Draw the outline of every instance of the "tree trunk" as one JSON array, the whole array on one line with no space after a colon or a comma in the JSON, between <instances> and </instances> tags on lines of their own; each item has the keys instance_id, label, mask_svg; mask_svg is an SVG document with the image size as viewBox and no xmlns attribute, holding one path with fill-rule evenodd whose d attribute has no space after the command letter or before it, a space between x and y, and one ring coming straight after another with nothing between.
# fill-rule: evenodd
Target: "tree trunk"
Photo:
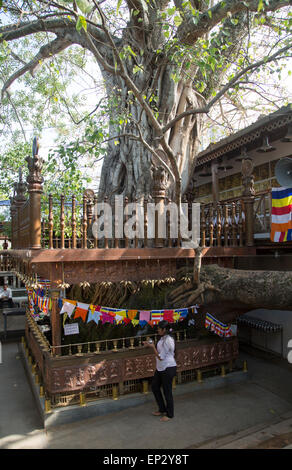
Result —
<instances>
[{"instance_id":1,"label":"tree trunk","mask_svg":"<svg viewBox=\"0 0 292 470\"><path fill-rule=\"evenodd\" d=\"M138 121L144 140L155 150L161 149L159 155L170 168L174 172L169 161L161 147L153 141L157 136L150 122L146 113L128 91L120 77L109 75L102 70L107 88L107 94L109 101L114 93L119 96L119 101L112 116L109 131L110 135L121 136L110 141L102 169L99 191L99 198L107 197L111 198L120 193L131 200L143 197L148 198L152 191L152 183L151 166L160 164L158 159L149 152L142 142L130 138L127 134L139 135L136 124ZM151 104L155 113L159 112L159 120L163 125L188 108L202 105L195 93L191 81L175 83L171 77L173 68L146 62L141 56L139 62L145 71L138 73L134 76L136 86L149 98L153 93L153 100ZM181 184L182 194L186 190L192 170L193 163L199 148L202 123L201 115L193 115L181 120L166 134L166 141L176 156L177 165L181 178ZM174 201L176 190L176 182L169 178L169 195ZM127 120L122 129L116 121L118 116L127 115ZM127 60L127 70L133 69L134 64Z\"/></svg>"},{"instance_id":2,"label":"tree trunk","mask_svg":"<svg viewBox=\"0 0 292 470\"><path fill-rule=\"evenodd\" d=\"M224 310L224 304L233 305L234 310L239 309L248 310L260 308L273 309L291 310L292 302L292 273L279 271L247 271L222 268L216 265L210 265L208 266L202 266L200 274L200 283L199 287L191 283L185 284L180 291L169 294L168 301L177 307L193 305L196 302L203 303L206 305L216 305Z\"/></svg>"}]
</instances>

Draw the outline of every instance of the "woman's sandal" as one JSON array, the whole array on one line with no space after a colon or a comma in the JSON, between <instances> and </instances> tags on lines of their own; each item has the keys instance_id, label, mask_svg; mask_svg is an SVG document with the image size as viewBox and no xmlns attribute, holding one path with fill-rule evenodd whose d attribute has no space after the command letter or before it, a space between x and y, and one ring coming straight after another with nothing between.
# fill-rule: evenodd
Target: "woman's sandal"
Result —
<instances>
[{"instance_id":1,"label":"woman's sandal","mask_svg":"<svg viewBox=\"0 0 292 470\"><path fill-rule=\"evenodd\" d=\"M159 411L156 411L152 412L152 415L155 416L163 416L164 413L163 413Z\"/></svg>"},{"instance_id":2,"label":"woman's sandal","mask_svg":"<svg viewBox=\"0 0 292 470\"><path fill-rule=\"evenodd\" d=\"M160 421L165 422L170 421L170 418L166 416L163 416L160 420Z\"/></svg>"}]
</instances>

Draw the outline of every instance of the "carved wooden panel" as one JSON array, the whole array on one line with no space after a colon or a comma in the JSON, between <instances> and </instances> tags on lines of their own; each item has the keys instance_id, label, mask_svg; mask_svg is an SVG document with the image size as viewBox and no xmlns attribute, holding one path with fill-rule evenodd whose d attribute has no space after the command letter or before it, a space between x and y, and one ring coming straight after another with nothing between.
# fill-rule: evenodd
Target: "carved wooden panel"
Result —
<instances>
[{"instance_id":1,"label":"carved wooden panel","mask_svg":"<svg viewBox=\"0 0 292 470\"><path fill-rule=\"evenodd\" d=\"M142 355L140 351L133 350L130 357L127 352L127 357L123 357L123 353L114 353L107 358L90 357L90 363L79 356L71 356L66 358L62 358L62 366L58 367L57 361L49 361L46 365L46 388L50 394L58 394L68 392L75 392L83 390L87 390L104 385L115 384L130 380L134 380L153 377L156 367L156 362L153 354ZM187 341L184 346L181 343L177 353L177 368L178 372L224 363L236 358L238 354L238 343L237 338L231 338L227 341L223 341L218 338L218 342L207 344L190 345ZM118 358L113 357L114 354L119 354Z\"/></svg>"}]
</instances>

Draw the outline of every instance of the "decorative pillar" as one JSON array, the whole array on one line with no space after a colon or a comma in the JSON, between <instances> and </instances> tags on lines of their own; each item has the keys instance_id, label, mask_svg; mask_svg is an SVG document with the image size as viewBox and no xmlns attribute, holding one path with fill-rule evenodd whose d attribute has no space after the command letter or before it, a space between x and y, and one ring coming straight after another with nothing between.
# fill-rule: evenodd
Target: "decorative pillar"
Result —
<instances>
[{"instance_id":1,"label":"decorative pillar","mask_svg":"<svg viewBox=\"0 0 292 470\"><path fill-rule=\"evenodd\" d=\"M43 184L43 178L41 172L43 161L38 155L39 145L36 136L33 141L33 157L27 157L26 160L28 163L29 174L27 179L29 196L29 204L30 226L30 249L41 249L41 195L43 191L42 182Z\"/></svg>"},{"instance_id":2,"label":"decorative pillar","mask_svg":"<svg viewBox=\"0 0 292 470\"><path fill-rule=\"evenodd\" d=\"M155 206L155 238L154 247L164 247L164 238L159 238L159 234L158 231L159 225L158 223L160 219L165 220L164 214L165 210L166 188L167 190L168 176L166 170L161 166L152 168L154 184L153 189L153 195Z\"/></svg>"},{"instance_id":3,"label":"decorative pillar","mask_svg":"<svg viewBox=\"0 0 292 470\"><path fill-rule=\"evenodd\" d=\"M16 237L17 232L16 219L17 213L17 209L15 201L15 197L14 196L10 198L10 204L11 224L11 248L13 249L17 248L17 235Z\"/></svg>"},{"instance_id":4,"label":"decorative pillar","mask_svg":"<svg viewBox=\"0 0 292 470\"><path fill-rule=\"evenodd\" d=\"M242 160L242 176L243 188L242 199L244 203L245 207L245 228L246 246L254 246L254 202L255 196L254 181L254 177L252 173L254 167L253 162L251 158L246 158Z\"/></svg>"},{"instance_id":5,"label":"decorative pillar","mask_svg":"<svg viewBox=\"0 0 292 470\"><path fill-rule=\"evenodd\" d=\"M87 237L90 242L93 242L93 237L92 228L93 218L94 200L95 196L94 191L90 189L86 189L84 193L87 199Z\"/></svg>"},{"instance_id":6,"label":"decorative pillar","mask_svg":"<svg viewBox=\"0 0 292 470\"><path fill-rule=\"evenodd\" d=\"M22 171L19 167L19 182L14 184L14 195L11 199L11 240L12 248L22 248L20 228L19 211L20 207L26 202L26 197L25 193L27 188L26 184L22 180Z\"/></svg>"},{"instance_id":7,"label":"decorative pillar","mask_svg":"<svg viewBox=\"0 0 292 470\"><path fill-rule=\"evenodd\" d=\"M51 321L52 344L53 350L53 355L61 355L61 348L57 347L61 345L61 325L60 310L58 305L58 301L60 296L60 290L55 288L50 290L50 297L52 302L51 315L50 319Z\"/></svg>"}]
</instances>

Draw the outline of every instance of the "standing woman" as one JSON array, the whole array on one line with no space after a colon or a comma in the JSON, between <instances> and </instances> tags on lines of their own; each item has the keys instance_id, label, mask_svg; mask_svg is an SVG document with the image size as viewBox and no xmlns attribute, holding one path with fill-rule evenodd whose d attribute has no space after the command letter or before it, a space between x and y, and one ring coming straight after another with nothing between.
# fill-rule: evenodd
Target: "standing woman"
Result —
<instances>
[{"instance_id":1,"label":"standing woman","mask_svg":"<svg viewBox=\"0 0 292 470\"><path fill-rule=\"evenodd\" d=\"M162 416L160 420L163 421L169 421L174 415L174 407L172 391L172 385L173 379L176 375L176 362L174 357L175 347L175 341L170 335L169 324L167 321L163 320L158 323L158 335L161 337L157 344L157 349L153 343L147 342L143 343L152 348L156 357L156 369L152 383L152 391L158 405L158 410L151 413L155 416ZM165 399L165 401L161 392L161 387L162 387Z\"/></svg>"}]
</instances>

